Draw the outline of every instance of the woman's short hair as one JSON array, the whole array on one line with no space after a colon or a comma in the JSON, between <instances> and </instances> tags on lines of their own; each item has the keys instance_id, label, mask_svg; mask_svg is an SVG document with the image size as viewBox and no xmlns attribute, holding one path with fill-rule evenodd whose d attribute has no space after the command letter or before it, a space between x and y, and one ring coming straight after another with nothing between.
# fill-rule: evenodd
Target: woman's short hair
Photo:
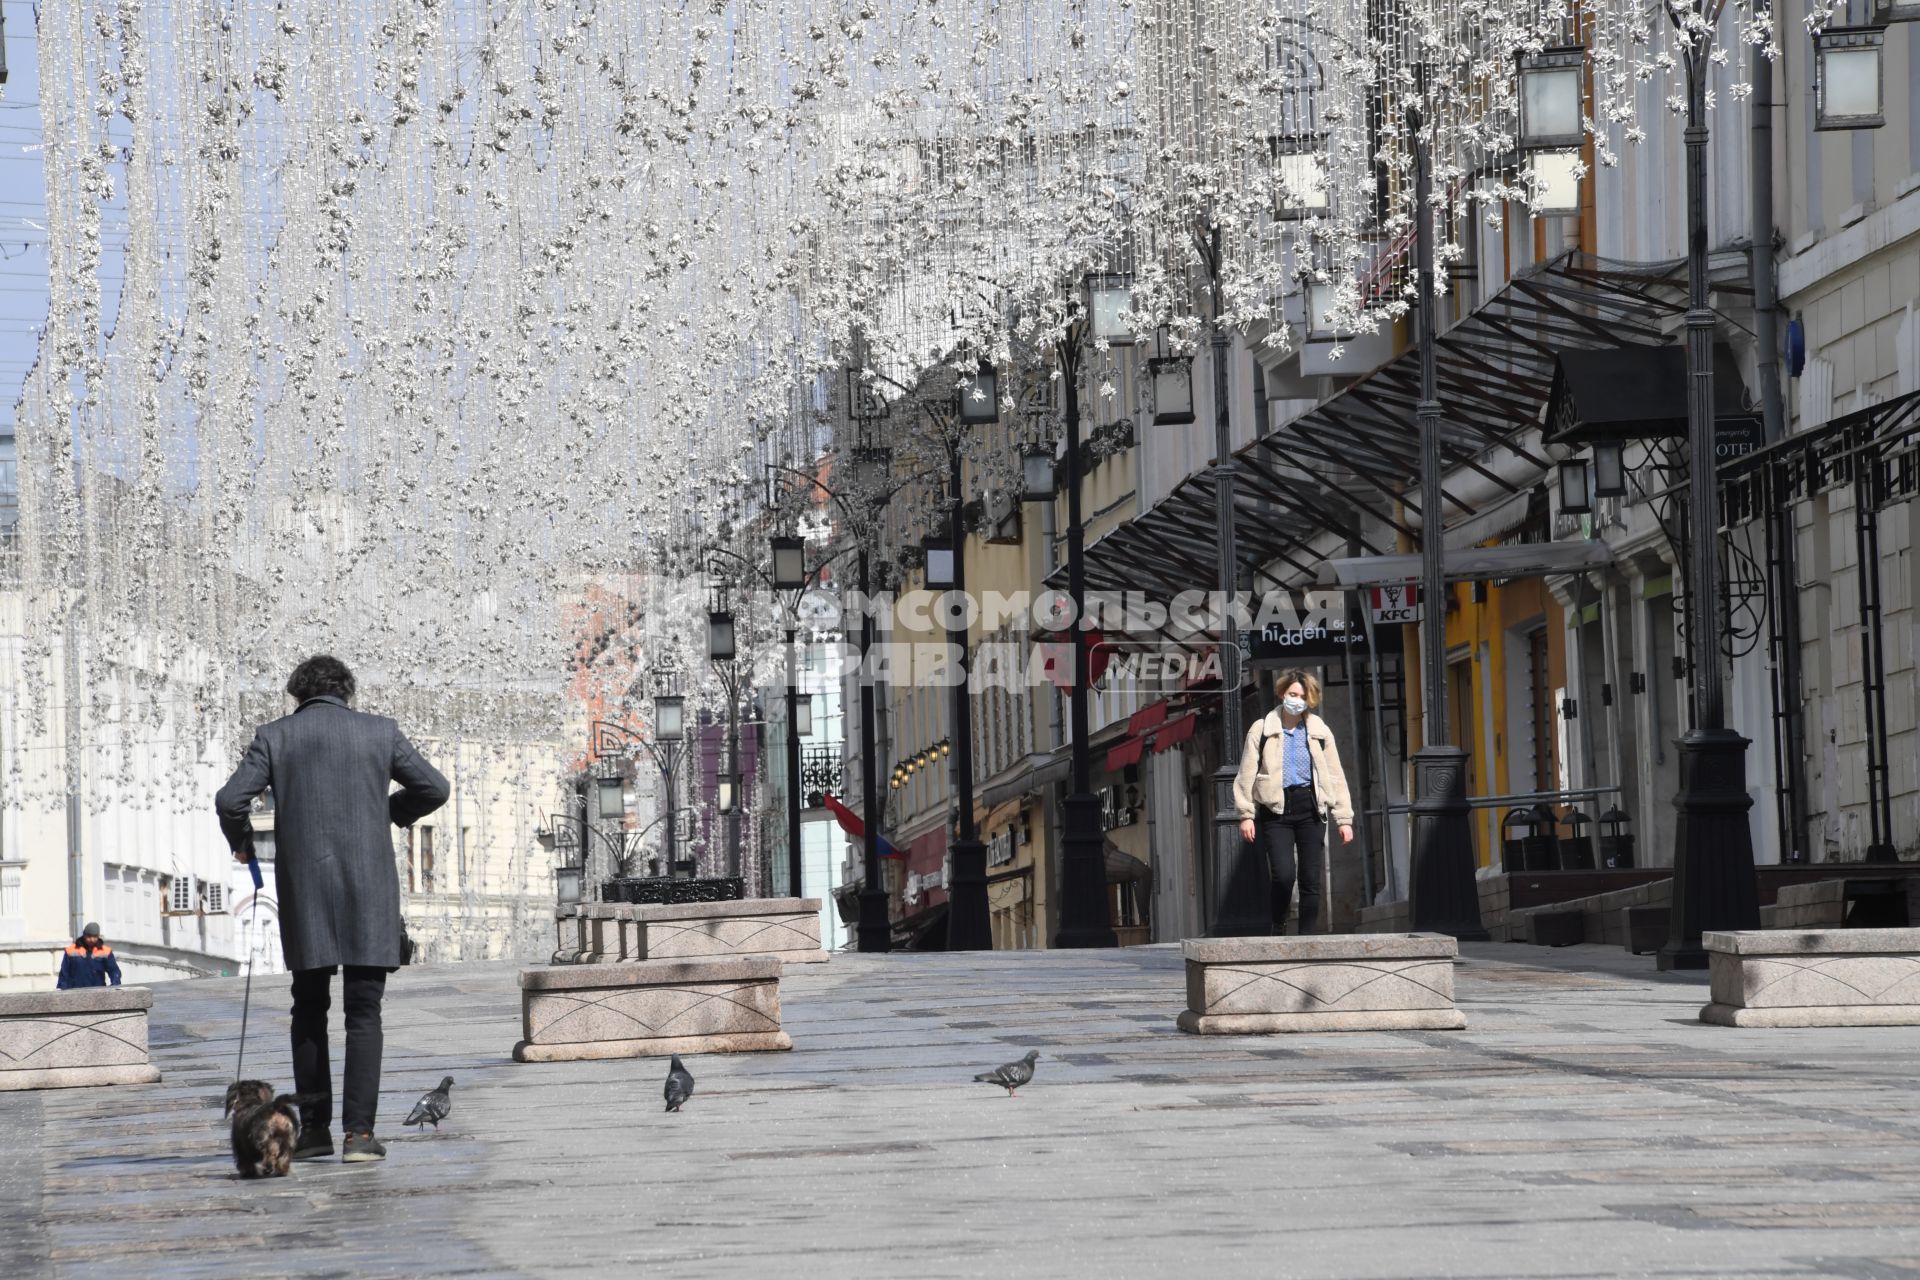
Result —
<instances>
[{"instance_id":1,"label":"woman's short hair","mask_svg":"<svg viewBox=\"0 0 1920 1280\"><path fill-rule=\"evenodd\" d=\"M285 686L286 693L298 702L303 703L316 697L331 696L350 703L356 691L356 681L351 671L343 662L329 655L322 654L309 657L296 667Z\"/></svg>"},{"instance_id":2,"label":"woman's short hair","mask_svg":"<svg viewBox=\"0 0 1920 1280\"><path fill-rule=\"evenodd\" d=\"M1303 686L1306 704L1310 710L1316 710L1321 706L1322 692L1321 686L1316 676L1302 669L1283 670L1275 677L1274 690L1275 696L1284 696L1286 690L1296 682Z\"/></svg>"}]
</instances>

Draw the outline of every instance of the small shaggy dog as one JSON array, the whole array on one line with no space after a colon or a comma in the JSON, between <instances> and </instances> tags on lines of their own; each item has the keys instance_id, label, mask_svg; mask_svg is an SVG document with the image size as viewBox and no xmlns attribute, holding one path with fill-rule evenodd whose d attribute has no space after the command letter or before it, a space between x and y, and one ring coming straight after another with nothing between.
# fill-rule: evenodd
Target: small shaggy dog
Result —
<instances>
[{"instance_id":1,"label":"small shaggy dog","mask_svg":"<svg viewBox=\"0 0 1920 1280\"><path fill-rule=\"evenodd\" d=\"M287 1177L300 1129L296 1108L301 1101L297 1095L275 1095L270 1085L263 1081L251 1080L233 1082L226 1091L226 1114L232 1115L231 1148L241 1178Z\"/></svg>"}]
</instances>

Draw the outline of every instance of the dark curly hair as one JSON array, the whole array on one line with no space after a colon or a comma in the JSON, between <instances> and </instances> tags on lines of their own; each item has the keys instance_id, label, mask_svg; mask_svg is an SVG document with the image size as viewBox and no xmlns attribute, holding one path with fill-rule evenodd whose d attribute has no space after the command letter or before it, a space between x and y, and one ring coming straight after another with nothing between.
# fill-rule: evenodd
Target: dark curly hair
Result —
<instances>
[{"instance_id":1,"label":"dark curly hair","mask_svg":"<svg viewBox=\"0 0 1920 1280\"><path fill-rule=\"evenodd\" d=\"M289 678L285 688L288 695L302 703L317 697L333 696L349 703L353 698L356 690L356 681L351 671L343 662L329 655L321 654L309 657L298 665Z\"/></svg>"}]
</instances>

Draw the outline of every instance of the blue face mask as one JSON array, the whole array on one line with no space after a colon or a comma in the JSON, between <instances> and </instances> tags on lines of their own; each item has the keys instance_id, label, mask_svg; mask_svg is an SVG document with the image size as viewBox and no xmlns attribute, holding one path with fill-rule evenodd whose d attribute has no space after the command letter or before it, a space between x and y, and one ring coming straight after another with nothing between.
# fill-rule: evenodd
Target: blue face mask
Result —
<instances>
[{"instance_id":1,"label":"blue face mask","mask_svg":"<svg viewBox=\"0 0 1920 1280\"><path fill-rule=\"evenodd\" d=\"M1290 715L1298 716L1303 714L1307 709L1307 703L1303 698L1296 696L1288 696L1282 700L1281 705L1283 711Z\"/></svg>"}]
</instances>

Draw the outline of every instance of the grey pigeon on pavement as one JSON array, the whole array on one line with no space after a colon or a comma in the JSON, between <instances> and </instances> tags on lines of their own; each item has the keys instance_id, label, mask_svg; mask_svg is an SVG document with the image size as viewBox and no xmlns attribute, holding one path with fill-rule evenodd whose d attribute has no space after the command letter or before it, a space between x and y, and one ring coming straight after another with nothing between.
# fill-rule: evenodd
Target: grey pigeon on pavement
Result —
<instances>
[{"instance_id":1,"label":"grey pigeon on pavement","mask_svg":"<svg viewBox=\"0 0 1920 1280\"><path fill-rule=\"evenodd\" d=\"M454 1083L453 1077L446 1076L437 1088L423 1095L403 1122L407 1127L424 1123L432 1125L437 1133L438 1123L449 1115L451 1107L450 1091Z\"/></svg>"},{"instance_id":2,"label":"grey pigeon on pavement","mask_svg":"<svg viewBox=\"0 0 1920 1280\"><path fill-rule=\"evenodd\" d=\"M1005 1064L993 1070L975 1075L974 1081L997 1084L1005 1088L1013 1097L1017 1088L1030 1082L1034 1074L1038 1052L1030 1050L1021 1060Z\"/></svg>"},{"instance_id":3,"label":"grey pigeon on pavement","mask_svg":"<svg viewBox=\"0 0 1920 1280\"><path fill-rule=\"evenodd\" d=\"M694 1092L694 1080L691 1074L686 1070L677 1054L671 1057L670 1069L665 1082L664 1093L667 1112L677 1112Z\"/></svg>"}]
</instances>

